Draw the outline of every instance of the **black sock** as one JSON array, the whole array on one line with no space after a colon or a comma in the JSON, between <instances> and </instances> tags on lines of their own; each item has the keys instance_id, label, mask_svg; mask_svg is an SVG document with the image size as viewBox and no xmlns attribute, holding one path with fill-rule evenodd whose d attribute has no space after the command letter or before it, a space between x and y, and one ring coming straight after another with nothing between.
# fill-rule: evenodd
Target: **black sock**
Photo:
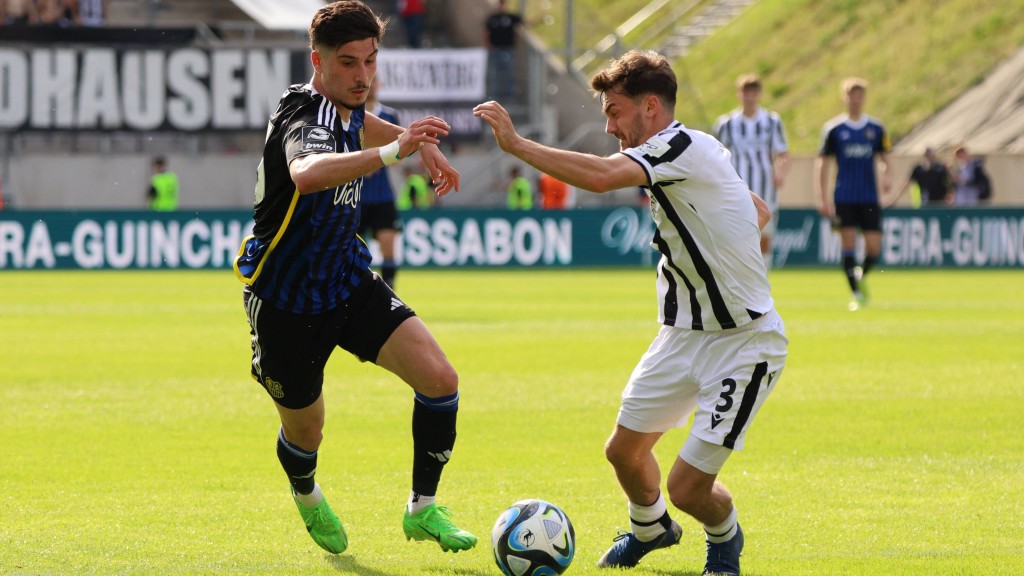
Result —
<instances>
[{"instance_id":1,"label":"black sock","mask_svg":"<svg viewBox=\"0 0 1024 576\"><path fill-rule=\"evenodd\" d=\"M457 391L454 395L438 398L429 398L416 392L415 398L412 425L412 430L414 445L413 474L412 489L414 493L429 496L435 496L444 466L451 457L456 437L456 424L459 395Z\"/></svg>"},{"instance_id":2,"label":"black sock","mask_svg":"<svg viewBox=\"0 0 1024 576\"><path fill-rule=\"evenodd\" d=\"M844 271L846 275L852 292L857 292L859 288L855 272L855 251L846 251L844 250L842 254L842 263Z\"/></svg>"},{"instance_id":3,"label":"black sock","mask_svg":"<svg viewBox=\"0 0 1024 576\"><path fill-rule=\"evenodd\" d=\"M397 270L397 264L392 260L384 260L381 265L381 277L393 291L395 287L395 278Z\"/></svg>"},{"instance_id":4,"label":"black sock","mask_svg":"<svg viewBox=\"0 0 1024 576\"><path fill-rule=\"evenodd\" d=\"M866 276L869 271L877 264L878 260L877 256L866 255L862 267L862 277Z\"/></svg>"},{"instance_id":5,"label":"black sock","mask_svg":"<svg viewBox=\"0 0 1024 576\"><path fill-rule=\"evenodd\" d=\"M282 466L285 471L294 490L301 494L309 494L314 490L315 482L314 477L317 466L317 451L309 452L287 441L282 428L278 435L277 448L278 457Z\"/></svg>"}]
</instances>

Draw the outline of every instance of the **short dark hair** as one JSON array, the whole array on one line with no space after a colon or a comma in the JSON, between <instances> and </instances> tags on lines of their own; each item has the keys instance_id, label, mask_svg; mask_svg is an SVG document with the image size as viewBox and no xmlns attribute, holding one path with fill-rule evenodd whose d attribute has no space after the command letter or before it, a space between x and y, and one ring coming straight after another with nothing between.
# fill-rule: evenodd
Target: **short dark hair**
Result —
<instances>
[{"instance_id":1,"label":"short dark hair","mask_svg":"<svg viewBox=\"0 0 1024 576\"><path fill-rule=\"evenodd\" d=\"M372 38L380 42L387 25L387 20L379 17L365 4L358 0L341 0L327 5L319 9L314 16L309 30L310 46L314 50L319 47L336 48L350 42Z\"/></svg>"},{"instance_id":2,"label":"short dark hair","mask_svg":"<svg viewBox=\"0 0 1024 576\"><path fill-rule=\"evenodd\" d=\"M599 94L611 91L619 92L635 100L647 94L654 94L672 109L675 105L677 88L676 76L666 58L655 52L646 50L631 50L622 56L612 61L610 66L594 75L590 83L592 89Z\"/></svg>"}]
</instances>

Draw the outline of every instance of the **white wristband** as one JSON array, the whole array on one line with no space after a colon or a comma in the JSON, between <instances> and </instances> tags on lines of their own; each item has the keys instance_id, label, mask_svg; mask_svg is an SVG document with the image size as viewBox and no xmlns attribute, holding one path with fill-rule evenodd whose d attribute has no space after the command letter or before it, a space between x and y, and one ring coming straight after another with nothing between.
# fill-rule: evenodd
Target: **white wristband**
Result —
<instances>
[{"instance_id":1,"label":"white wristband","mask_svg":"<svg viewBox=\"0 0 1024 576\"><path fill-rule=\"evenodd\" d=\"M401 160L400 155L399 142L396 140L387 145L379 148L379 154L384 166L389 166L396 163Z\"/></svg>"}]
</instances>

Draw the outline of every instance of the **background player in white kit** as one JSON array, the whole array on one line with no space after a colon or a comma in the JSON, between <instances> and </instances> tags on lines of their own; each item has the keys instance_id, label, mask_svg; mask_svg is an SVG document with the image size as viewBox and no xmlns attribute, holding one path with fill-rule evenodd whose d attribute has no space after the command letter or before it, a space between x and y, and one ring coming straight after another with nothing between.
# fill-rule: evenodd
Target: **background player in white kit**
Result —
<instances>
[{"instance_id":1,"label":"background player in white kit","mask_svg":"<svg viewBox=\"0 0 1024 576\"><path fill-rule=\"evenodd\" d=\"M740 176L754 193L766 202L773 217L761 232L761 251L766 267L772 268L772 238L777 227L779 200L779 189L783 184L789 168L789 156L784 127L779 115L760 106L762 91L761 80L755 75L743 75L737 81L737 94L741 107L718 118L714 130L715 136L732 153L732 162Z\"/></svg>"},{"instance_id":2,"label":"background player in white kit","mask_svg":"<svg viewBox=\"0 0 1024 576\"><path fill-rule=\"evenodd\" d=\"M669 473L667 486L670 502L705 525L708 554L703 574L739 574L743 537L730 493L715 479L731 452L742 447L746 431L777 380L785 363L787 342L780 317L775 311L759 248L760 228L771 218L766 206L743 183L730 163L728 151L710 135L688 129L673 118L677 83L669 62L656 53L632 50L591 79L591 87L602 97L607 132L620 140L621 153L603 157L549 148L519 136L506 110L494 101L478 105L473 112L491 126L500 148L559 180L595 193L643 186L651 197L651 214L657 226L653 242L661 253L657 284L661 330L626 384L616 426L604 450L628 499L632 531L619 536L598 565L612 567L634 567L647 552L677 544L683 530L670 517L660 487L661 473L651 449L666 430L684 425L696 406L695 422Z\"/></svg>"}]
</instances>

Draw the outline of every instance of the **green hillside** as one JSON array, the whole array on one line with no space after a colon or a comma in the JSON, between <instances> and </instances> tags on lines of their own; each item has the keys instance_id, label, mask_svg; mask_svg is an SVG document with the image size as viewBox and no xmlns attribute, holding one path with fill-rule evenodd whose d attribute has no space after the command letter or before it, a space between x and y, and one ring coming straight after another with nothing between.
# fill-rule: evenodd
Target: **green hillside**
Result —
<instances>
[{"instance_id":1,"label":"green hillside","mask_svg":"<svg viewBox=\"0 0 1024 576\"><path fill-rule=\"evenodd\" d=\"M884 121L895 141L983 78L993 67L1024 44L1024 0L945 0L939 3L922 0L760 0L729 25L698 45L687 57L674 64L681 83L677 116L691 126L707 129L718 115L736 106L734 78L751 71L761 74L766 85L764 104L778 111L785 120L794 153L813 153L817 148L822 124L843 110L838 87L843 77L858 76L870 80L868 112ZM608 13L606 0L575 0L578 13L590 15ZM559 28L558 22L544 27L546 36ZM622 3L638 11L646 2ZM595 18L586 17L587 27L593 26Z\"/></svg>"}]
</instances>

